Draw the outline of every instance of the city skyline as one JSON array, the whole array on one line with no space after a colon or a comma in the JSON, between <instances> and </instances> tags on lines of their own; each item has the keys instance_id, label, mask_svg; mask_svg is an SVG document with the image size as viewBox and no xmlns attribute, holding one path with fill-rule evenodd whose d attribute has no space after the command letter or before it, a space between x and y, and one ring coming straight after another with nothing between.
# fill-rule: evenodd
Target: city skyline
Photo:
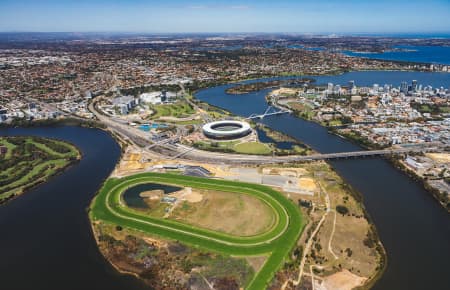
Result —
<instances>
[{"instance_id":1,"label":"city skyline","mask_svg":"<svg viewBox=\"0 0 450 290\"><path fill-rule=\"evenodd\" d=\"M167 3L163 1L122 0L66 1L47 0L38 2L26 0L13 1L3 0L0 4L0 32L26 31L31 32L128 32L151 33L227 33L257 32L318 33L422 33L426 32L441 33L449 32L450 22L450 3L444 0L422 1L348 1L324 0L311 2L301 1L256 1L252 0L242 1L193 1L187 2L178 0Z\"/></svg>"}]
</instances>

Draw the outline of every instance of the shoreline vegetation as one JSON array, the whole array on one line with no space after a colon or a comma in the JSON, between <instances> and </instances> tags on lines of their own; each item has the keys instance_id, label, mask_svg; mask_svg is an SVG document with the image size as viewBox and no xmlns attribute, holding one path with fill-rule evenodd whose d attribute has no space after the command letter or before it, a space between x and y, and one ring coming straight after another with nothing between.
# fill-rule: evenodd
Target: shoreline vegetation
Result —
<instances>
[{"instance_id":1,"label":"shoreline vegetation","mask_svg":"<svg viewBox=\"0 0 450 290\"><path fill-rule=\"evenodd\" d=\"M3 148L0 157L0 204L5 203L14 198L19 196L37 185L45 182L53 176L62 172L81 159L81 152L72 144L68 142L60 140L38 137L7 136L9 137L0 137L0 147Z\"/></svg>"},{"instance_id":2,"label":"shoreline vegetation","mask_svg":"<svg viewBox=\"0 0 450 290\"><path fill-rule=\"evenodd\" d=\"M244 259L207 252L196 248L187 246L176 241L165 240L160 238L154 239L138 231L126 228L122 228L101 222L91 224L91 229L101 254L116 271L123 275L130 275L157 290L173 283L182 288L181 282L186 279L186 271L192 269L191 283L195 286L205 286L205 279L226 288L230 287L234 289L240 285L247 285L254 276L255 272L248 261ZM144 252L146 257L135 259L129 258L136 255L137 250L141 256ZM150 260L153 265L157 265L157 269L148 270ZM175 260L169 256L176 256ZM164 274L170 272L170 276Z\"/></svg>"},{"instance_id":3,"label":"shoreline vegetation","mask_svg":"<svg viewBox=\"0 0 450 290\"><path fill-rule=\"evenodd\" d=\"M84 119L78 118L69 117L65 118L54 119L40 120L34 120L16 119L9 123L1 123L0 128L13 128L22 127L26 128L33 127L42 127L49 126L47 127L56 126L76 126L89 128L93 128L106 129L105 125L95 120Z\"/></svg>"},{"instance_id":4,"label":"shoreline vegetation","mask_svg":"<svg viewBox=\"0 0 450 290\"><path fill-rule=\"evenodd\" d=\"M121 246L126 248L129 243L130 238L139 240L152 248L152 256L173 246L170 241L165 240L158 236L152 237L141 232L136 232L126 228L98 221L94 222L91 219L92 229L98 244L101 252L104 256L119 273L133 275L145 283L153 281L154 277L161 277L154 274L147 276L148 271L143 271L144 267L131 263L134 267L130 267L130 261L122 264L121 260L116 261L120 256L115 255L115 250L108 251L107 247L117 243ZM361 285L354 289L363 290L370 289L383 274L387 266L387 255L378 234L375 226L364 206L362 195L343 180L343 184L346 194L351 195L363 212L363 216L367 221L369 225L369 229L367 233L367 237L364 241L365 246L376 250L378 254L379 264L377 261L377 269L372 276ZM297 244L286 258L283 264L275 274L274 278L267 285L273 285L279 275L282 275L283 271L292 264L291 255L298 256L297 250L303 251L302 245ZM265 258L261 257L248 258L246 262L251 265L256 273L264 263ZM306 234L306 230L311 221L302 208L303 214L308 225L305 225L304 231L298 240L299 242ZM229 279L224 280L212 278L210 281L216 282L220 286L222 282L229 286L233 282ZM195 247L187 246L176 242L179 246L187 248L189 253L199 250ZM163 260L162 266L166 267L166 256L162 256ZM99 236L106 233L111 236L105 239ZM181 259L189 261L190 259L185 256ZM131 247L135 250L134 239ZM211 253L207 252L202 255L211 255ZM330 167L331 171L335 172L334 168ZM171 261L168 265L172 265Z\"/></svg>"},{"instance_id":5,"label":"shoreline vegetation","mask_svg":"<svg viewBox=\"0 0 450 290\"><path fill-rule=\"evenodd\" d=\"M282 85L295 85L310 84L315 82L315 79L306 77L303 77L299 79L276 80L272 80L245 84L238 84L225 90L226 94L245 94L258 91L265 89L273 88L278 87Z\"/></svg>"},{"instance_id":6,"label":"shoreline vegetation","mask_svg":"<svg viewBox=\"0 0 450 290\"><path fill-rule=\"evenodd\" d=\"M355 132L344 132L338 130L341 126L332 126L328 123L320 121L313 117L313 113L310 111L304 111L288 106L288 107L297 118L316 123L328 129L328 132L344 139L364 149L371 150L379 150L389 148L388 144L384 146L373 142ZM428 184L426 179L417 175L416 173L401 162L401 157L390 157L386 158L395 168L403 172L416 181L420 183L422 187L436 199L446 210L450 212L450 202L442 196L441 192ZM343 122L343 127L344 126L349 123ZM269 101L267 95L265 99Z\"/></svg>"},{"instance_id":7,"label":"shoreline vegetation","mask_svg":"<svg viewBox=\"0 0 450 290\"><path fill-rule=\"evenodd\" d=\"M91 204L89 215L92 223L97 224L101 222L115 226L115 231L122 231L125 227L139 230L150 236L186 243L192 247L220 253L226 256L265 256L270 253L262 267L250 281L240 286L248 286L248 289L263 289L271 280L277 269L281 267L286 256L291 250L298 238L303 227L303 222L299 210L292 202L268 187L252 184L219 180L205 179L169 174L147 173L135 175L120 179L108 179ZM187 185L207 189L235 190L262 198L271 205L278 215L278 223L272 230L250 238L242 238L191 226L183 223L170 221L166 219L157 219L159 226L153 226L152 217L144 216L124 207L113 201L120 199L121 192L131 184L142 183L144 179L148 182L159 182L180 185ZM187 272L191 272L195 265L190 265ZM135 219L143 219L146 223L136 222ZM122 214L119 216L112 214L117 210ZM133 219L123 218L132 215ZM109 207L113 207L115 211L110 211ZM104 202L110 205L105 208ZM256 276L261 276L257 280Z\"/></svg>"},{"instance_id":8,"label":"shoreline vegetation","mask_svg":"<svg viewBox=\"0 0 450 290\"><path fill-rule=\"evenodd\" d=\"M402 162L400 158L389 158L388 160L398 169L403 172L415 181L420 183L423 188L432 195L435 200L450 213L450 203L447 198L445 198L439 190L429 185L426 178L420 176L415 172L409 168Z\"/></svg>"},{"instance_id":9,"label":"shoreline vegetation","mask_svg":"<svg viewBox=\"0 0 450 290\"><path fill-rule=\"evenodd\" d=\"M364 282L364 284L358 287L354 288L354 290L366 290L371 289L382 276L387 268L388 264L388 258L387 253L379 236L376 226L371 217L364 204L364 198L362 194L348 183L344 178L340 176L344 183L343 184L346 192L350 194L359 204L363 213L364 217L367 221L369 225L369 229L367 233L367 236L363 243L370 248L374 248L379 255L380 259L375 275L368 280ZM334 172L336 172L332 166L330 166Z\"/></svg>"},{"instance_id":10,"label":"shoreline vegetation","mask_svg":"<svg viewBox=\"0 0 450 290\"><path fill-rule=\"evenodd\" d=\"M440 191L434 188L428 184L427 179L420 176L402 162L401 163L402 157L397 157L392 156L384 159L391 163L396 169L401 171L408 176L413 180L418 183L430 194L431 194L436 201L450 213L450 204L447 199L443 197ZM345 134L341 132L338 132L333 128L328 127L329 132L347 140L365 149L370 150L375 150L387 148L384 145L384 147L369 141L354 134Z\"/></svg>"},{"instance_id":11,"label":"shoreline vegetation","mask_svg":"<svg viewBox=\"0 0 450 290\"><path fill-rule=\"evenodd\" d=\"M90 127L99 128L105 130L105 126L95 121L89 121L87 122L76 119L68 121L67 119L65 120L51 120L51 122L24 122L26 123L18 122L8 126L8 127L27 126L35 126L72 125ZM381 271L364 285L364 286L357 288L360 289L367 289L377 281L382 275L387 265L387 259L386 254L384 250L376 232L376 229L369 217L370 223L374 230L374 236L378 240L378 244L381 245L382 251L383 249L384 264L382 264ZM108 260L119 272L131 274L136 275L133 271L127 271L120 268L120 265L113 264L108 258ZM112 135L114 139L118 141L121 147L123 153L124 147L128 145L122 141L119 137L106 130ZM345 136L341 136L347 139L360 145L358 141ZM94 235L97 239L94 228L97 224L93 223L92 224ZM116 227L116 231L121 231L121 229L119 230ZM362 205L363 206L362 200L360 201ZM6 127L3 124L2 127ZM369 146L364 148L370 148Z\"/></svg>"}]
</instances>

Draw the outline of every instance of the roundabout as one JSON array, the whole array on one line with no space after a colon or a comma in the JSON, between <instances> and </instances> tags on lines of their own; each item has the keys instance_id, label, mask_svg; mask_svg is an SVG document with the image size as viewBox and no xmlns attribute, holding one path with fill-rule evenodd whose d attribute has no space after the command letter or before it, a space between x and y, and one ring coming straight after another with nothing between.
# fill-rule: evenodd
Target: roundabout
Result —
<instances>
[{"instance_id":1,"label":"roundabout","mask_svg":"<svg viewBox=\"0 0 450 290\"><path fill-rule=\"evenodd\" d=\"M150 173L144 173L117 179L112 177L106 181L91 206L90 216L93 221L102 221L136 230L150 235L182 242L194 247L233 256L267 256L266 261L260 271L255 274L247 289L264 289L275 273L281 266L295 244L303 228L304 223L297 206L278 192L270 188L260 185L212 179L199 178L172 174ZM207 190L219 190L225 192L233 192L250 195L259 199L268 205L275 214L276 218L275 223L266 231L256 235L243 237L194 226L173 220L152 217L127 207L122 199L122 193L132 186L146 183L155 183L180 186L187 186Z\"/></svg>"}]
</instances>

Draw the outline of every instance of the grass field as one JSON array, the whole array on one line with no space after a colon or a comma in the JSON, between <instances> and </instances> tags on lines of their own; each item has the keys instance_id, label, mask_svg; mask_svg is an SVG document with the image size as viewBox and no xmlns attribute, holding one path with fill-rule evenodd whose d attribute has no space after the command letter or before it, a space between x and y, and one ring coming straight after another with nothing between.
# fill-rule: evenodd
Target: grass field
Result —
<instances>
[{"instance_id":1,"label":"grass field","mask_svg":"<svg viewBox=\"0 0 450 290\"><path fill-rule=\"evenodd\" d=\"M234 153L248 154L257 155L268 155L273 152L272 148L268 145L264 143L260 142L243 142L241 143L238 139L233 141L226 141L214 142L216 141L208 142L200 141L195 143L194 146L195 147L202 150L211 151L225 152Z\"/></svg>"},{"instance_id":2,"label":"grass field","mask_svg":"<svg viewBox=\"0 0 450 290\"><path fill-rule=\"evenodd\" d=\"M90 216L92 221L100 220L136 230L152 235L179 241L195 247L228 255L244 256L267 255L266 262L250 282L247 289L257 290L265 289L295 244L304 226L304 222L299 211L298 206L273 189L260 185L212 179L206 179L172 174L150 173L144 173L118 179L112 178L107 180L91 205ZM163 219L146 216L125 206L121 199L121 195L127 188L139 184L150 182L190 187L199 189L241 193L253 196L262 200L270 206L276 217L276 222L270 229L261 234L247 237L241 237L202 228L167 219Z\"/></svg>"},{"instance_id":3,"label":"grass field","mask_svg":"<svg viewBox=\"0 0 450 290\"><path fill-rule=\"evenodd\" d=\"M194 109L186 102L184 101L180 101L178 102L173 104L169 104L155 105L151 107L155 112L155 114L151 116L152 119L156 119L160 117L167 116L169 116L179 118L187 117L195 113Z\"/></svg>"},{"instance_id":4,"label":"grass field","mask_svg":"<svg viewBox=\"0 0 450 290\"><path fill-rule=\"evenodd\" d=\"M14 196L21 194L27 189L39 183L44 181L72 162L78 159L80 155L78 150L72 145L61 141L37 137L0 137L0 145L7 148L6 154L0 156L0 203Z\"/></svg>"},{"instance_id":5,"label":"grass field","mask_svg":"<svg viewBox=\"0 0 450 290\"><path fill-rule=\"evenodd\" d=\"M263 143L257 142L248 142L244 143L240 143L234 146L234 150L239 153L249 154L264 155L270 154L272 152L271 148L267 145Z\"/></svg>"},{"instance_id":6,"label":"grass field","mask_svg":"<svg viewBox=\"0 0 450 290\"><path fill-rule=\"evenodd\" d=\"M259 234L269 230L276 220L275 214L269 205L259 199L249 195L231 192L224 192L208 190L196 190L203 196L201 202L194 202L184 201L173 210L169 218L204 228L239 236L250 236Z\"/></svg>"}]
</instances>

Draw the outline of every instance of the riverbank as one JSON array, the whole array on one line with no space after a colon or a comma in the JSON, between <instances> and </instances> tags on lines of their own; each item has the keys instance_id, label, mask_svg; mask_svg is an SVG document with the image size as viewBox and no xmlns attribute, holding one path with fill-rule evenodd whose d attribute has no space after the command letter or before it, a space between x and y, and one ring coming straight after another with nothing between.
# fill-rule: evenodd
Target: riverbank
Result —
<instances>
[{"instance_id":1,"label":"riverbank","mask_svg":"<svg viewBox=\"0 0 450 290\"><path fill-rule=\"evenodd\" d=\"M400 158L389 158L389 160L396 168L400 170L406 174L412 179L420 184L427 192L433 196L436 201L450 213L450 204L448 194L441 191L429 183L428 179L421 176L415 171L405 163L405 161Z\"/></svg>"},{"instance_id":2,"label":"riverbank","mask_svg":"<svg viewBox=\"0 0 450 290\"><path fill-rule=\"evenodd\" d=\"M308 215L309 224L322 215L324 211L318 209L322 203L325 205L326 199L324 193L319 194L320 189L319 186L324 186L331 196L330 213L323 228L319 231L321 236L320 241L321 246L324 250L319 251L318 255L333 255L325 250L328 246L328 237L337 235L330 242L332 249L338 248L334 251L340 258L330 265L346 264L350 259L345 249L352 250L351 261L359 261L366 260L361 268L353 266L349 267L345 266L334 268L331 266L333 270L317 274L327 277L344 271L352 271L349 280L352 283L359 283L359 275L363 274L366 275L365 283L373 283L381 273L385 266L385 256L381 255L377 249L382 246L371 222L367 219L368 215L363 208L361 197L351 192L350 188L340 181L340 188L337 192L334 184L336 179L340 180L338 176L326 167L321 166L322 162L304 165L295 165L296 169L293 171L286 164L284 167L264 168L254 168L256 174L260 171L269 174L273 174L273 178L279 178L276 176L288 176L292 174L288 172L298 171L298 181L292 181L293 186L298 182L304 192L312 195L299 195L299 193L284 193L291 199L300 204L300 200L304 201L309 200L317 204L317 209L312 213L307 210L303 212ZM187 162L191 165L198 166L203 166L209 170L217 178L233 179L237 178L245 181L253 167L239 168L224 168L224 165L218 167L192 162ZM161 168L160 161L156 161L150 162L146 161L142 166L128 164L129 162L121 162L120 167L127 168L133 174L145 171L149 168ZM338 220L336 229L332 230L334 207L338 204L339 200L344 201L350 210L348 214L341 216L338 215L334 217L335 221ZM135 157L137 152L127 152L121 160L131 160L135 163L143 162L145 158L141 157ZM294 270L293 266L296 259L289 258L287 263L277 275L277 280L280 274L289 269ZM350 246L348 243L348 234L341 231L349 231L356 239ZM127 272L131 269L119 263L115 266L123 269L122 271ZM134 269L134 274L139 276L143 268ZM377 270L369 270L373 263L378 264ZM365 253L365 251L375 251L377 254L375 256ZM113 264L115 260L108 256L110 253L104 256ZM379 262L371 261L367 260L368 257L375 257ZM366 238L370 247L363 244ZM121 168L121 175L128 175ZM308 175L303 167L308 167ZM350 225L359 224L356 228ZM296 247L302 247L302 242ZM359 239L360 244L354 242ZM252 177L248 176L248 178L255 178L256 175ZM289 190L289 185L285 190ZM151 239L155 240L155 236ZM257 266L254 270L258 270ZM368 222L361 222L365 220Z\"/></svg>"},{"instance_id":3,"label":"riverbank","mask_svg":"<svg viewBox=\"0 0 450 290\"><path fill-rule=\"evenodd\" d=\"M5 128L28 128L41 127L64 126L75 126L87 128L94 128L105 129L106 127L105 125L95 120L82 119L80 118L65 117L61 118L55 119L37 120L33 120L19 119L14 120L10 123L0 123L0 129Z\"/></svg>"},{"instance_id":4,"label":"riverbank","mask_svg":"<svg viewBox=\"0 0 450 290\"><path fill-rule=\"evenodd\" d=\"M116 142L103 130L66 126L54 126L50 127L16 128L0 129L0 136L36 136L64 141L73 144L81 152L82 158L63 172L54 176L38 186L32 188L18 198L0 206L0 224L4 238L0 239L0 267L2 271L2 286L6 289L46 289L50 290L67 289L81 289L87 285L94 285L100 290L147 289L136 279L128 275L119 275L100 254L90 229L86 209L95 193L113 169L120 152Z\"/></svg>"},{"instance_id":5,"label":"riverbank","mask_svg":"<svg viewBox=\"0 0 450 290\"><path fill-rule=\"evenodd\" d=\"M436 201L450 213L450 208L449 195L430 184L428 179L421 176L412 168L407 166L404 161L405 157L392 156L387 158L386 158L395 168L403 172L416 182L418 182L426 191L428 193L433 196ZM383 149L387 146L381 146L368 140L354 134L347 134L334 130L334 128L329 128L330 132L368 150L374 150Z\"/></svg>"},{"instance_id":6,"label":"riverbank","mask_svg":"<svg viewBox=\"0 0 450 290\"><path fill-rule=\"evenodd\" d=\"M369 150L376 150L385 149L390 146L386 144L379 144L370 140L366 137L360 134L360 132L354 129L345 127L339 118L327 121L325 121L318 115L317 110L313 110L305 104L300 105L295 98L286 97L288 93L296 95L296 91L290 92L286 92L276 93L281 90L277 90L269 93L265 98L267 102L275 102L275 105L280 105L284 108L290 109L296 116L305 120L315 122L327 129L329 133L334 134L351 142L356 145ZM426 191L429 193L448 211L450 207L448 187L443 184L436 183L431 184L427 178L421 177L411 168L405 168L404 162L402 162L403 157L393 157L388 159L396 168L409 174L414 180L418 180ZM282 94L283 98L278 98ZM293 89L284 89L287 91ZM288 101L292 98L292 102ZM335 124L337 120L339 124ZM272 97L275 95L278 97Z\"/></svg>"},{"instance_id":7,"label":"riverbank","mask_svg":"<svg viewBox=\"0 0 450 290\"><path fill-rule=\"evenodd\" d=\"M239 84L235 86L228 88L225 92L229 94L233 94L237 95L241 94L245 94L266 89L278 87L283 84L292 85L297 85L310 84L316 81L312 78L303 77L301 78L295 78L283 80L273 80L244 84Z\"/></svg>"},{"instance_id":8,"label":"riverbank","mask_svg":"<svg viewBox=\"0 0 450 290\"><path fill-rule=\"evenodd\" d=\"M0 145L2 152L0 156L1 163L0 168L1 173L0 177L0 204L4 203L20 195L34 187L49 180L53 176L62 172L77 162L81 160L81 152L72 144L58 140L35 137L0 137Z\"/></svg>"},{"instance_id":9,"label":"riverbank","mask_svg":"<svg viewBox=\"0 0 450 290\"><path fill-rule=\"evenodd\" d=\"M236 287L248 285L254 274L254 270L245 259L228 256L207 252L184 245L178 242L151 237L140 232L99 222L93 225L93 229L100 251L111 265L120 273L134 276L153 289L162 289L168 287L172 289L182 289L203 288L208 285L215 285L215 289L237 289Z\"/></svg>"},{"instance_id":10,"label":"riverbank","mask_svg":"<svg viewBox=\"0 0 450 290\"><path fill-rule=\"evenodd\" d=\"M432 284L439 284L443 289L448 283L444 269L449 262L443 258L442 253L448 253L448 239L441 229L446 227L448 213L440 208L421 186L380 157L368 159L356 159L338 160L329 162L345 180L364 195L365 205L372 217L389 258L389 265L381 278L372 288L377 289L422 289ZM358 151L360 147L345 139L329 133L325 128L314 123L286 114L266 119L260 121L273 129L292 136L304 142L319 152L325 153ZM403 81L413 80L436 87L448 84L448 73L421 73L396 71L388 72L371 72L354 72L332 77L317 77L317 83L346 84L353 79L358 86L370 86L374 83L383 84L399 84ZM228 110L237 115L248 116L253 113L263 112L268 107L265 98L267 91L258 92L242 95L237 98L224 92L228 85L199 91L195 94L196 98ZM409 238L409 232L419 232L421 236L433 236L433 243ZM420 265L427 265L425 270L413 267L409 262L412 258ZM422 251L424 244L428 244L426 254ZM416 212L427 212L417 217ZM407 201L408 207L404 206Z\"/></svg>"},{"instance_id":11,"label":"riverbank","mask_svg":"<svg viewBox=\"0 0 450 290\"><path fill-rule=\"evenodd\" d=\"M308 216L308 225L290 259L279 273L269 289L298 289L295 287L308 288L314 283L312 287L331 290L336 289L368 289L381 277L386 267L386 254L373 223L365 209L361 195L338 176L334 170L324 162L316 162L302 165L287 165L287 169L291 166L301 169L306 169L313 174L314 183L318 191L317 196L291 195L298 203L304 214Z\"/></svg>"}]
</instances>

